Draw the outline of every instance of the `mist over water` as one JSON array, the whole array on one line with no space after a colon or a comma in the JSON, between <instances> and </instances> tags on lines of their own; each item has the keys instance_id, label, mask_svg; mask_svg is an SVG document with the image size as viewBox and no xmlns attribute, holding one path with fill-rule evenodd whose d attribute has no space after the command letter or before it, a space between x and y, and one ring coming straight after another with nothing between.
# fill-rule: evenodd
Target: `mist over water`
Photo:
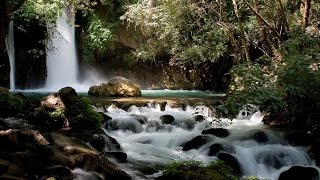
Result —
<instances>
[{"instance_id":1,"label":"mist over water","mask_svg":"<svg viewBox=\"0 0 320 180\"><path fill-rule=\"evenodd\" d=\"M106 128L105 132L115 138L120 143L122 148L128 155L128 164L118 164L136 179L152 179L160 174L143 175L139 170L145 167L155 168L159 170L159 166L164 165L169 162L184 160L198 160L207 163L218 158L215 156L208 156L209 149L212 144L218 143L226 147L224 151L236 157L240 163L241 171L244 176L254 175L260 178L265 178L274 180L278 179L280 173L293 165L310 166L316 167L314 163L306 153L308 149L305 147L294 147L289 145L283 138L283 133L271 130L261 122L263 114L258 111L251 115L246 117L242 116L232 120L228 119L222 119L222 122L216 122L214 117L208 115L208 110L202 107L202 112L199 111L195 114L197 107L188 106L185 110L178 108L171 108L168 104L165 111L160 111L159 106L150 104L145 107L139 107L133 106L127 111L110 106L104 110L99 109L111 117L113 124L117 125L118 129ZM200 134L204 129L213 127L222 127L230 131L230 136L224 138L220 138L209 134L207 143L198 149L194 149L187 151L182 150L184 144ZM172 115L176 120L171 124L163 124L159 117L163 115ZM254 139L255 133L263 132L267 136L268 140L263 143L259 143ZM196 122L194 116L198 114L202 114L207 117L207 120L202 122Z\"/></svg>"}]
</instances>

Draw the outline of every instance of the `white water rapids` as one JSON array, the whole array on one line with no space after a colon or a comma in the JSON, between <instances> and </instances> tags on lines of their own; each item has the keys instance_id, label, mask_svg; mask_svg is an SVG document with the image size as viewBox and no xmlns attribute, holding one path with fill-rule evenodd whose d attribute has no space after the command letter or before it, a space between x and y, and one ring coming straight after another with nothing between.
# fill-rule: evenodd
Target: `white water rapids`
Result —
<instances>
[{"instance_id":1,"label":"white water rapids","mask_svg":"<svg viewBox=\"0 0 320 180\"><path fill-rule=\"evenodd\" d=\"M215 122L212 117L208 117L206 121L200 122L195 121L195 112L202 113L206 116L210 115L210 111L207 107L201 106L196 108L188 106L185 110L178 108L172 108L167 105L165 111L160 111L159 105L150 104L146 107L139 107L133 106L127 111L111 106L106 109L99 109L112 117L112 123L117 125L118 130L113 130L109 128L105 129L105 132L113 137L117 140L128 157L128 164L118 164L128 173L136 179L152 179L160 174L142 174L139 170L145 167L157 169L158 165L163 165L169 162L183 160L198 160L206 163L217 159L217 156L208 156L210 146L215 143L219 143L229 147L224 151L236 157L240 163L241 171L244 176L254 175L260 178L265 178L273 180L278 179L280 173L294 165L309 166L316 166L305 151L309 150L305 147L294 147L287 144L283 138L283 133L275 131L269 129L261 123L263 116L260 112L254 113L250 118L242 117L234 120L224 119L219 123ZM229 130L230 136L221 139L210 134L207 143L198 149L194 149L187 151L181 150L184 143L201 134L202 130L212 127L222 127ZM259 143L253 139L253 134L257 132L264 132L268 139L266 143ZM160 115L172 115L176 120L171 124L161 124Z\"/></svg>"}]
</instances>

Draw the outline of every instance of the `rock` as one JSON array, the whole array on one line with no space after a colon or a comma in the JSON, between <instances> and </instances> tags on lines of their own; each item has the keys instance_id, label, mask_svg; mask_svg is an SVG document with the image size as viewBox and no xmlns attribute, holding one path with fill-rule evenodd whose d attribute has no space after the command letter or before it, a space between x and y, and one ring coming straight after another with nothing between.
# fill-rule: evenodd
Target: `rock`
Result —
<instances>
[{"instance_id":1,"label":"rock","mask_svg":"<svg viewBox=\"0 0 320 180\"><path fill-rule=\"evenodd\" d=\"M253 135L253 139L259 143L266 143L268 141L268 137L266 135L263 131L259 131L261 132L258 132Z\"/></svg>"},{"instance_id":2,"label":"rock","mask_svg":"<svg viewBox=\"0 0 320 180\"><path fill-rule=\"evenodd\" d=\"M43 176L48 177L54 177L56 179L62 179L66 180L68 179L72 180L73 178L72 172L71 172L70 168L69 168L65 166L52 166L54 167L50 167L46 169L44 169Z\"/></svg>"},{"instance_id":3,"label":"rock","mask_svg":"<svg viewBox=\"0 0 320 180\"><path fill-rule=\"evenodd\" d=\"M89 95L101 97L113 97L111 96L120 97L137 97L141 96L141 91L138 85L137 85L133 83L129 80L125 78L121 77L114 77L106 83L103 83L98 86L91 86L88 92Z\"/></svg>"},{"instance_id":4,"label":"rock","mask_svg":"<svg viewBox=\"0 0 320 180\"><path fill-rule=\"evenodd\" d=\"M225 164L231 168L233 173L239 175L241 175L241 171L240 164L237 158L234 156L227 153L222 153L224 152L220 153L219 153L217 157L221 160L224 161Z\"/></svg>"},{"instance_id":5,"label":"rock","mask_svg":"<svg viewBox=\"0 0 320 180\"><path fill-rule=\"evenodd\" d=\"M82 168L86 171L92 171L100 173L107 177L111 179L120 180L124 180L131 179L129 175L127 174L106 158L93 149L91 149L85 144L74 138L65 136L65 135L58 133L52 132L51 135L55 145L60 148L57 149L64 151L62 152L56 150L52 152L51 159L71 168L78 167ZM64 155L68 153L68 156Z\"/></svg>"},{"instance_id":6,"label":"rock","mask_svg":"<svg viewBox=\"0 0 320 180\"><path fill-rule=\"evenodd\" d=\"M202 115L197 115L195 116L194 117L195 121L200 122L204 121L205 120L207 119Z\"/></svg>"},{"instance_id":7,"label":"rock","mask_svg":"<svg viewBox=\"0 0 320 180\"><path fill-rule=\"evenodd\" d=\"M161 122L164 124L170 124L175 120L173 116L171 115L162 115L160 118Z\"/></svg>"},{"instance_id":8,"label":"rock","mask_svg":"<svg viewBox=\"0 0 320 180\"><path fill-rule=\"evenodd\" d=\"M296 146L308 146L312 145L312 144L314 141L313 136L310 134L306 132L300 131L302 132L293 132L286 135L285 136L286 141L291 145Z\"/></svg>"},{"instance_id":9,"label":"rock","mask_svg":"<svg viewBox=\"0 0 320 180\"><path fill-rule=\"evenodd\" d=\"M89 142L90 145L97 150L97 151L102 152L106 146L106 144L104 140L104 137L102 136L98 136L100 135L95 134Z\"/></svg>"},{"instance_id":10,"label":"rock","mask_svg":"<svg viewBox=\"0 0 320 180\"><path fill-rule=\"evenodd\" d=\"M98 112L102 115L103 119L103 122L101 123L108 122L110 120L112 120L112 117L109 116L102 112Z\"/></svg>"},{"instance_id":11,"label":"rock","mask_svg":"<svg viewBox=\"0 0 320 180\"><path fill-rule=\"evenodd\" d=\"M58 94L64 98L73 98L77 97L77 93L76 93L75 89L74 89L71 87L65 87L61 89L58 91Z\"/></svg>"},{"instance_id":12,"label":"rock","mask_svg":"<svg viewBox=\"0 0 320 180\"><path fill-rule=\"evenodd\" d=\"M22 178L24 175L24 170L18 167L14 164L8 161L7 161L0 159L0 179L4 178L3 177L3 175L8 176L12 176L17 178L18 179Z\"/></svg>"},{"instance_id":13,"label":"rock","mask_svg":"<svg viewBox=\"0 0 320 180\"><path fill-rule=\"evenodd\" d=\"M184 144L186 145L184 145L182 150L184 151L188 151L192 149L197 149L201 147L202 146L207 143L208 137L206 136L200 135L198 136L197 136L191 140L186 143Z\"/></svg>"},{"instance_id":14,"label":"rock","mask_svg":"<svg viewBox=\"0 0 320 180\"><path fill-rule=\"evenodd\" d=\"M211 129L206 129L202 131L202 134L209 134L222 138L229 136L229 134L230 134L228 130L221 128L209 128Z\"/></svg>"},{"instance_id":15,"label":"rock","mask_svg":"<svg viewBox=\"0 0 320 180\"><path fill-rule=\"evenodd\" d=\"M216 143L212 145L211 145L209 149L208 156L215 156L219 151L223 150L223 146L220 144Z\"/></svg>"},{"instance_id":16,"label":"rock","mask_svg":"<svg viewBox=\"0 0 320 180\"><path fill-rule=\"evenodd\" d=\"M107 157L108 156L112 157L118 160L122 163L128 162L127 161L127 154L123 152L113 151L109 151L104 153Z\"/></svg>"},{"instance_id":17,"label":"rock","mask_svg":"<svg viewBox=\"0 0 320 180\"><path fill-rule=\"evenodd\" d=\"M32 123L38 125L44 126L45 128L54 129L64 128L67 129L73 128L80 129L93 129L98 128L103 120L103 115L93 110L90 100L87 98L77 96L76 92L73 88L69 87L61 88L58 93L55 93L45 97L40 100L40 106L35 108L31 116L27 119Z\"/></svg>"},{"instance_id":18,"label":"rock","mask_svg":"<svg viewBox=\"0 0 320 180\"><path fill-rule=\"evenodd\" d=\"M122 151L120 144L112 137L106 134L94 134L90 140L89 138L89 144L98 151L100 152L109 151Z\"/></svg>"},{"instance_id":19,"label":"rock","mask_svg":"<svg viewBox=\"0 0 320 180\"><path fill-rule=\"evenodd\" d=\"M278 180L314 180L319 179L319 173L315 168L311 167L293 166L291 168L285 171L280 174Z\"/></svg>"}]
</instances>

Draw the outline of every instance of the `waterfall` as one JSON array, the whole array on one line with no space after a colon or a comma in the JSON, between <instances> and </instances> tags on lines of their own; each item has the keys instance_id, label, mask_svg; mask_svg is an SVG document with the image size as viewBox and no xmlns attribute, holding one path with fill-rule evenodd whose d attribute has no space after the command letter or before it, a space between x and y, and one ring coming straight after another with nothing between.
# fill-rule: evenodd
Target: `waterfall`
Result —
<instances>
[{"instance_id":1,"label":"waterfall","mask_svg":"<svg viewBox=\"0 0 320 180\"><path fill-rule=\"evenodd\" d=\"M74 26L75 18L73 15L69 15L66 9L61 16L57 19L56 24L57 27L55 32L51 39L52 45L49 49L50 49L47 53L47 78L46 82L45 89L52 91L56 91L63 87L67 86L71 86L78 85L78 66L76 49L75 38L75 30Z\"/></svg>"},{"instance_id":2,"label":"waterfall","mask_svg":"<svg viewBox=\"0 0 320 180\"><path fill-rule=\"evenodd\" d=\"M14 38L14 22L12 21L9 22L8 34L6 38L6 46L10 63L10 90L15 90L15 55Z\"/></svg>"}]
</instances>

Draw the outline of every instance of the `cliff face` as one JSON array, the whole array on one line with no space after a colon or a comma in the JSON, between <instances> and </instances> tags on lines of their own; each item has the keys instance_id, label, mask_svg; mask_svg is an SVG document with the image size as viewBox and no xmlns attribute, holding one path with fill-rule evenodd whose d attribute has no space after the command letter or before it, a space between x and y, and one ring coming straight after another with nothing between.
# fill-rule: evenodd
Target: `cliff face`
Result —
<instances>
[{"instance_id":1,"label":"cliff face","mask_svg":"<svg viewBox=\"0 0 320 180\"><path fill-rule=\"evenodd\" d=\"M6 35L7 33L9 20L8 19L7 5L5 0L1 0L0 3L0 86L9 87L10 71L10 65L7 53L5 41Z\"/></svg>"},{"instance_id":2,"label":"cliff face","mask_svg":"<svg viewBox=\"0 0 320 180\"><path fill-rule=\"evenodd\" d=\"M15 32L16 66L16 87L19 89L23 89L38 88L45 84L46 76L46 44L44 44L46 37L47 30L45 24L41 24L37 21L27 23L21 20L19 21L15 21ZM19 27L23 27L25 30L19 30Z\"/></svg>"},{"instance_id":3,"label":"cliff face","mask_svg":"<svg viewBox=\"0 0 320 180\"><path fill-rule=\"evenodd\" d=\"M229 83L229 78L226 74L232 66L233 62L231 58L214 63L207 62L196 65L188 64L182 67L180 66L171 66L167 64L156 64L148 62L141 62L128 65L125 60L118 59L116 60L102 61L103 63L94 66L99 69L105 76L110 78L114 76L120 76L125 77L140 85L141 89L185 89L189 90L193 89L206 90L212 90L220 92L224 92L227 90Z\"/></svg>"}]
</instances>

